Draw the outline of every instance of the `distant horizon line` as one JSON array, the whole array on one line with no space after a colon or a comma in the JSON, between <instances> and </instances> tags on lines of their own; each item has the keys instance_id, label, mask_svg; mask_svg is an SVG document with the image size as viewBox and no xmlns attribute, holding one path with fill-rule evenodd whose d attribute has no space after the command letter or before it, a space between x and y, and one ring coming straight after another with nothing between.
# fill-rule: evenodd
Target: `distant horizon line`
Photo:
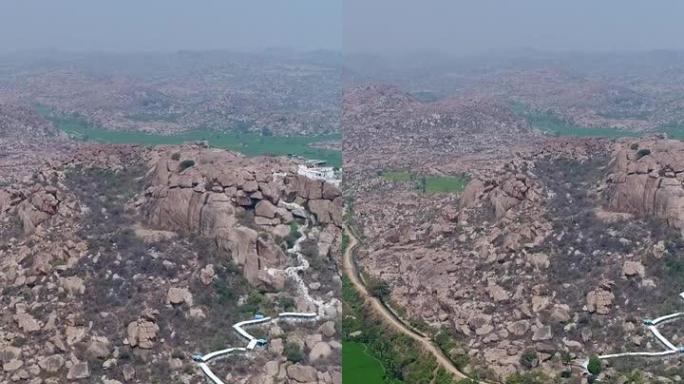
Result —
<instances>
[{"instance_id":1,"label":"distant horizon line","mask_svg":"<svg viewBox=\"0 0 684 384\"><path fill-rule=\"evenodd\" d=\"M58 53L79 54L173 54L189 52L209 52L252 53L267 53L272 51L276 51L300 53L317 52L324 51L341 53L342 49L330 48L300 48L284 46L272 46L274 47L250 48L189 48L167 49L132 49L128 50L114 49L82 49L60 48L38 48L16 49L0 49L0 55L12 54Z\"/></svg>"},{"instance_id":2,"label":"distant horizon line","mask_svg":"<svg viewBox=\"0 0 684 384\"><path fill-rule=\"evenodd\" d=\"M168 49L133 49L129 50L109 49L81 49L59 48L40 48L0 50L0 55L41 54L48 53L71 54L157 54L202 53L269 53L273 52L294 53L304 53L327 52L355 56L369 56L388 57L422 55L436 55L454 58L464 58L497 55L506 55L526 53L559 55L576 54L633 54L656 53L684 53L684 48L621 49L544 49L527 47L504 49L496 49L474 52L451 52L447 50L430 49L394 50L353 50L333 48L308 48L281 46L254 48L190 48Z\"/></svg>"}]
</instances>

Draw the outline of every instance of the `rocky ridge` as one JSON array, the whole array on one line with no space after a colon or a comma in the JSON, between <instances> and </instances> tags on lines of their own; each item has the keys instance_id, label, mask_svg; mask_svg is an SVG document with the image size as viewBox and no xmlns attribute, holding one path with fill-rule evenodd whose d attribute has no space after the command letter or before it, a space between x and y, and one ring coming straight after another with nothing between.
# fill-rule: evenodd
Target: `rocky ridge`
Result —
<instances>
[{"instance_id":1,"label":"rocky ridge","mask_svg":"<svg viewBox=\"0 0 684 384\"><path fill-rule=\"evenodd\" d=\"M618 141L569 139L551 140L540 150L521 154L495 168L473 169L471 181L459 198L440 197L408 204L412 197L401 191L382 207L371 201L356 204L357 217L371 246L358 257L367 272L390 283L392 289L391 300L417 322L448 331L459 346L448 352L455 357L466 355L471 364L465 369L496 379L531 369L522 356L538 356L532 367L554 377L565 369L560 358L585 358L591 354L641 349L653 342L638 322L676 309L678 294L684 287L671 269L682 241L659 223L660 219L679 231L677 208L681 185L673 168L680 150L679 142L656 139ZM661 375L682 369L675 360L649 364L647 373ZM605 373L607 378L618 378L625 368L619 361ZM652 208L654 189L651 185L661 185L657 189L659 211ZM388 221L403 224L391 230Z\"/></svg>"},{"instance_id":2,"label":"rocky ridge","mask_svg":"<svg viewBox=\"0 0 684 384\"><path fill-rule=\"evenodd\" d=\"M311 260L312 271L302 278L312 296L328 299L335 296L341 282L331 259L339 247L339 214L333 211L341 202L338 191L294 174L297 165L285 159L249 159L232 153L191 146L147 149L142 147L85 145L66 158L35 172L35 177L1 188L0 305L0 359L3 368L0 381L47 383L70 381L120 383L150 382L157 379L192 382L202 377L190 359L191 352L231 343L230 324L242 316L310 306L285 279L259 280L266 268L288 266L295 262L284 252L292 227L304 225L297 213L308 217L311 222L302 251ZM230 371L218 370L223 378L248 382L285 382L312 379L321 383L339 383L339 342L335 341L338 310L326 313L328 321L287 331L287 346L279 326L259 330L272 341L268 350L253 360L233 362ZM228 185L212 185L230 175L237 177ZM195 163L184 168L179 163L192 157ZM286 351L299 350L301 355L285 355ZM172 160L180 153L181 161Z\"/></svg>"}]
</instances>

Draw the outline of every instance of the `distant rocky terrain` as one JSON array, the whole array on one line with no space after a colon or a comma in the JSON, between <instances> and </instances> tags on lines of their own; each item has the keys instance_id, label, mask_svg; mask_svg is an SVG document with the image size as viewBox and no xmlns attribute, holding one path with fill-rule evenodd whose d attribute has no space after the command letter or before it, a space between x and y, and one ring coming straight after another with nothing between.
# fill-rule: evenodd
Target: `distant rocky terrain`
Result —
<instances>
[{"instance_id":1,"label":"distant rocky terrain","mask_svg":"<svg viewBox=\"0 0 684 384\"><path fill-rule=\"evenodd\" d=\"M684 121L682 102L684 70L684 55L680 52L663 51L610 53L561 53L522 51L471 57L451 57L444 55L435 55L426 60L424 55L409 55L405 57L368 57L351 55L346 61L346 83L356 87L372 84L392 84L424 99L441 100L455 95L495 99L502 103L520 103L538 114L550 114L571 125L588 128L611 128L635 132L654 132L681 126Z\"/></svg>"},{"instance_id":2,"label":"distant rocky terrain","mask_svg":"<svg viewBox=\"0 0 684 384\"><path fill-rule=\"evenodd\" d=\"M366 183L378 182L377 173L384 170L409 170L435 174L447 174L461 172L466 169L459 164L470 162L489 162L493 159L511 156L515 150L531 147L542 140L539 132L534 131L525 120L515 116L507 106L490 99L462 97L426 103L419 101L409 94L396 87L383 85L368 85L348 90L345 94L343 121L344 126L343 145L345 180L359 188L365 188ZM368 184L372 190L378 185Z\"/></svg>"},{"instance_id":3,"label":"distant rocky terrain","mask_svg":"<svg viewBox=\"0 0 684 384\"><path fill-rule=\"evenodd\" d=\"M50 123L35 112L30 106L14 103L0 104L0 186L8 185L13 181L32 177L32 170L40 165L44 166L52 159L59 157L59 152L68 152L67 148L73 144Z\"/></svg>"},{"instance_id":4,"label":"distant rocky terrain","mask_svg":"<svg viewBox=\"0 0 684 384\"><path fill-rule=\"evenodd\" d=\"M20 102L40 105L62 116L76 116L91 124L107 129L168 134L201 129L248 132L281 135L330 133L339 131L341 89L339 55L333 52L316 52L306 53L284 52L240 53L218 52L182 52L165 54L63 53L24 55L5 54L2 59L6 64L0 71L0 102Z\"/></svg>"}]
</instances>

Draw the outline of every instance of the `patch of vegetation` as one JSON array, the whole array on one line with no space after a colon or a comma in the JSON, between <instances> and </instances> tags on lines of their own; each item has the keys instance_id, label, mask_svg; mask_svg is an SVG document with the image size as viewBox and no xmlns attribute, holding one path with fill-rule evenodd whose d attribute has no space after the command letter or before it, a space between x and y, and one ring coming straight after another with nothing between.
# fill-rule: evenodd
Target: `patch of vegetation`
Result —
<instances>
[{"instance_id":1,"label":"patch of vegetation","mask_svg":"<svg viewBox=\"0 0 684 384\"><path fill-rule=\"evenodd\" d=\"M644 148L640 149L636 152L637 159L641 159L642 157L650 155L651 153L650 149Z\"/></svg>"},{"instance_id":2,"label":"patch of vegetation","mask_svg":"<svg viewBox=\"0 0 684 384\"><path fill-rule=\"evenodd\" d=\"M462 175L458 176L427 176L424 180L424 187L423 189L424 193L432 194L437 193L459 193L463 191L470 180L468 176Z\"/></svg>"},{"instance_id":3,"label":"patch of vegetation","mask_svg":"<svg viewBox=\"0 0 684 384\"><path fill-rule=\"evenodd\" d=\"M524 351L520 358L520 364L524 367L528 369L531 369L536 367L539 363L539 359L538 355L536 351L531 349L529 349Z\"/></svg>"},{"instance_id":4,"label":"patch of vegetation","mask_svg":"<svg viewBox=\"0 0 684 384\"><path fill-rule=\"evenodd\" d=\"M182 171L183 171L195 165L195 161L190 159L186 159L186 160L181 161L179 165L179 170Z\"/></svg>"},{"instance_id":5,"label":"patch of vegetation","mask_svg":"<svg viewBox=\"0 0 684 384\"><path fill-rule=\"evenodd\" d=\"M624 384L647 384L648 382L646 378L644 376L642 372L638 371L634 371L626 375Z\"/></svg>"},{"instance_id":6,"label":"patch of vegetation","mask_svg":"<svg viewBox=\"0 0 684 384\"><path fill-rule=\"evenodd\" d=\"M547 377L547 376L540 372L528 372L521 374L517 373L510 376L506 379L505 384L547 384L551 382L551 379Z\"/></svg>"},{"instance_id":7,"label":"patch of vegetation","mask_svg":"<svg viewBox=\"0 0 684 384\"><path fill-rule=\"evenodd\" d=\"M343 376L343 384L354 384L358 383L377 384L384 384L384 369L380 361L368 353L368 348L366 344L348 341L343 342L342 356Z\"/></svg>"},{"instance_id":8,"label":"patch of vegetation","mask_svg":"<svg viewBox=\"0 0 684 384\"><path fill-rule=\"evenodd\" d=\"M413 180L414 175L407 171L385 171L381 173L383 177L384 178L389 181L396 182L405 182Z\"/></svg>"},{"instance_id":9,"label":"patch of vegetation","mask_svg":"<svg viewBox=\"0 0 684 384\"><path fill-rule=\"evenodd\" d=\"M590 374L595 375L599 375L602 371L602 363L600 359L596 356L591 356L588 362L587 369Z\"/></svg>"},{"instance_id":10,"label":"patch of vegetation","mask_svg":"<svg viewBox=\"0 0 684 384\"><path fill-rule=\"evenodd\" d=\"M479 384L479 381L471 379L469 379L465 378L467 379L462 379L456 382L456 384Z\"/></svg>"},{"instance_id":11,"label":"patch of vegetation","mask_svg":"<svg viewBox=\"0 0 684 384\"><path fill-rule=\"evenodd\" d=\"M612 111L601 111L596 114L600 116L609 119L620 119L639 120L643 120L647 119L652 116L652 113L648 111L619 110L614 110Z\"/></svg>"},{"instance_id":12,"label":"patch of vegetation","mask_svg":"<svg viewBox=\"0 0 684 384\"><path fill-rule=\"evenodd\" d=\"M240 312L246 316L252 316L257 313L267 315L275 315L274 304L268 297L258 291L252 290L248 295L246 299L243 304L239 308Z\"/></svg>"},{"instance_id":13,"label":"patch of vegetation","mask_svg":"<svg viewBox=\"0 0 684 384\"><path fill-rule=\"evenodd\" d=\"M531 109L524 103L516 102L512 103L511 110L520 117L525 118L532 127L547 135L554 136L596 137L618 138L621 137L637 137L641 135L637 132L605 127L584 127L571 123L548 111L536 111Z\"/></svg>"},{"instance_id":14,"label":"patch of vegetation","mask_svg":"<svg viewBox=\"0 0 684 384\"><path fill-rule=\"evenodd\" d=\"M366 345L365 353L376 360L382 365L384 374L382 383L398 384L431 383L433 379L442 384L453 384L453 379L447 374L437 370L437 364L432 357L423 351L414 340L407 336L392 331L384 323L368 313L365 301L354 288L346 275L343 279L342 295L344 316L342 326L343 342L351 342ZM354 384L359 381L351 381L345 372L343 378L344 384ZM365 369L373 369L377 374L377 367L369 366ZM370 376L373 372L367 372Z\"/></svg>"},{"instance_id":15,"label":"patch of vegetation","mask_svg":"<svg viewBox=\"0 0 684 384\"><path fill-rule=\"evenodd\" d=\"M139 113L133 113L126 116L129 120L144 122L176 122L183 115L179 113L151 113L141 112Z\"/></svg>"},{"instance_id":16,"label":"patch of vegetation","mask_svg":"<svg viewBox=\"0 0 684 384\"><path fill-rule=\"evenodd\" d=\"M238 298L233 286L227 281L223 279L216 279L214 282L214 291L216 296L216 300L219 305L225 305L236 302Z\"/></svg>"},{"instance_id":17,"label":"patch of vegetation","mask_svg":"<svg viewBox=\"0 0 684 384\"><path fill-rule=\"evenodd\" d=\"M341 244L341 253L344 253L349 245L350 241L349 235L345 232L342 233Z\"/></svg>"},{"instance_id":18,"label":"patch of vegetation","mask_svg":"<svg viewBox=\"0 0 684 384\"><path fill-rule=\"evenodd\" d=\"M283 353L290 362L296 363L300 362L304 360L304 355L299 345L291 342L287 342L284 347Z\"/></svg>"},{"instance_id":19,"label":"patch of vegetation","mask_svg":"<svg viewBox=\"0 0 684 384\"><path fill-rule=\"evenodd\" d=\"M384 179L393 182L412 182L416 184L416 189L422 193L430 194L445 193L459 193L463 191L470 180L469 176L465 174L450 176L425 175L412 173L407 171L399 171L393 170L391 171L383 171L381 174Z\"/></svg>"},{"instance_id":20,"label":"patch of vegetation","mask_svg":"<svg viewBox=\"0 0 684 384\"><path fill-rule=\"evenodd\" d=\"M300 236L299 229L299 225L294 221L289 224L289 229L290 229L289 233L285 239L288 248L292 248L295 244L297 240Z\"/></svg>"},{"instance_id":21,"label":"patch of vegetation","mask_svg":"<svg viewBox=\"0 0 684 384\"><path fill-rule=\"evenodd\" d=\"M284 312L288 312L293 311L296 309L296 305L295 301L292 297L286 296L282 296L278 298L278 305L281 309Z\"/></svg>"},{"instance_id":22,"label":"patch of vegetation","mask_svg":"<svg viewBox=\"0 0 684 384\"><path fill-rule=\"evenodd\" d=\"M658 127L657 131L666 133L670 139L671 138L680 140L684 139L684 122L672 122L659 127Z\"/></svg>"},{"instance_id":23,"label":"patch of vegetation","mask_svg":"<svg viewBox=\"0 0 684 384\"><path fill-rule=\"evenodd\" d=\"M103 246L112 242L112 238L135 222L125 210L125 204L138 192L142 190L144 183L142 176L146 173L142 166L128 166L119 171L114 171L109 169L91 168L87 169L79 168L70 169L67 173L65 182L68 188L75 192L82 203L89 208L83 221L82 228L82 234L84 238L88 238L90 242L101 242ZM120 236L122 240L127 240L129 236ZM90 248L96 250L99 248Z\"/></svg>"},{"instance_id":24,"label":"patch of vegetation","mask_svg":"<svg viewBox=\"0 0 684 384\"><path fill-rule=\"evenodd\" d=\"M380 299L381 300L386 301L389 297L391 293L391 288L387 282L381 279L377 278L369 278L368 281L367 286L370 294Z\"/></svg>"},{"instance_id":25,"label":"patch of vegetation","mask_svg":"<svg viewBox=\"0 0 684 384\"><path fill-rule=\"evenodd\" d=\"M452 384L454 383L454 379L452 375L444 369L445 368L440 367L435 374L433 383L438 384ZM475 384L478 384L474 381L471 381Z\"/></svg>"},{"instance_id":26,"label":"patch of vegetation","mask_svg":"<svg viewBox=\"0 0 684 384\"><path fill-rule=\"evenodd\" d=\"M464 369L469 363L469 358L465 351L457 349L456 337L452 332L446 329L442 329L434 335L434 340L442 351L452 362L458 369Z\"/></svg>"},{"instance_id":27,"label":"patch of vegetation","mask_svg":"<svg viewBox=\"0 0 684 384\"><path fill-rule=\"evenodd\" d=\"M318 243L316 239L311 238L307 238L300 243L301 252L309 262L311 268L316 271L322 271L327 267L325 258L320 256L319 252Z\"/></svg>"},{"instance_id":28,"label":"patch of vegetation","mask_svg":"<svg viewBox=\"0 0 684 384\"><path fill-rule=\"evenodd\" d=\"M239 124L227 127L225 131L206 129L195 130L169 135L157 134L133 131L120 131L110 130L94 125L78 115L59 116L48 108L40 107L36 110L45 118L49 120L58 128L76 139L116 144L169 145L175 145L187 142L206 141L212 146L237 151L249 156L259 156L263 155L282 156L294 155L312 159L324 160L328 164L335 167L341 167L342 161L341 151L312 147L312 144L327 141L341 141L341 134L274 136L249 132Z\"/></svg>"}]
</instances>

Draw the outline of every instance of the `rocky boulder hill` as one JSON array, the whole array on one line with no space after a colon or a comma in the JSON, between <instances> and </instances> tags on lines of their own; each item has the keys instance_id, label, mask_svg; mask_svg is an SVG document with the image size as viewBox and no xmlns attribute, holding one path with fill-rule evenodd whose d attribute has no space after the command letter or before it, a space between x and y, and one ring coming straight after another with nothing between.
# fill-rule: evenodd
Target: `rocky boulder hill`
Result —
<instances>
[{"instance_id":1,"label":"rocky boulder hill","mask_svg":"<svg viewBox=\"0 0 684 384\"><path fill-rule=\"evenodd\" d=\"M194 146L148 148L135 146L81 145L72 153L50 160L50 166L34 170L32 178L17 181L0 190L0 381L54 384L68 382L103 383L199 382L205 379L190 356L196 352L205 353L245 343L230 327L259 313L270 315L284 311L316 309L311 298L331 304L326 321L291 324L279 323L255 329L256 334L271 341L267 349L214 364L212 368L225 382L268 383L299 382L340 383L340 344L337 337L339 306L334 306L341 284L335 261L341 240L339 191L295 174L296 164L288 159L246 158L233 153ZM286 251L304 232L307 238L299 243L310 268L298 275L307 295L281 273L265 274L267 268L282 269L302 262Z\"/></svg>"},{"instance_id":2,"label":"rocky boulder hill","mask_svg":"<svg viewBox=\"0 0 684 384\"><path fill-rule=\"evenodd\" d=\"M251 284L263 284L282 290L284 281L273 281L273 275L267 272L268 267L282 269L288 260L278 243L290 234L290 227L298 216L302 220L310 211L317 224L325 227L322 246L326 251L326 257L334 240L339 237L342 224L342 199L340 191L333 185L294 174L294 164L262 159L255 161L224 151L197 149L168 153L158 160L151 176L152 182L145 192L146 198L147 224L156 229L193 232L215 240L220 250L241 267L244 275Z\"/></svg>"},{"instance_id":3,"label":"rocky boulder hill","mask_svg":"<svg viewBox=\"0 0 684 384\"><path fill-rule=\"evenodd\" d=\"M456 173L459 163L471 158L487 159L504 157L509 158L515 149L520 150L533 146L540 141L540 135L530 127L526 120L515 115L507 104L499 102L495 99L476 96L462 96L431 102L421 102L403 90L391 86L369 85L348 90L344 96L343 122L344 132L343 154L346 183L355 188L362 186L371 175L380 171L396 169L409 169L415 172L444 173Z\"/></svg>"},{"instance_id":4,"label":"rocky boulder hill","mask_svg":"<svg viewBox=\"0 0 684 384\"><path fill-rule=\"evenodd\" d=\"M350 135L346 140L352 145L376 145L365 141L354 140L356 136L365 134L377 136L377 144L387 140L392 141L403 138L416 138L423 134L426 141L429 133L446 134L445 141L453 140L457 134L461 135L467 133L471 135L486 133L502 136L531 133L531 128L525 121L516 117L508 107L493 100L477 96L453 98L427 103L420 102L409 94L393 86L372 85L349 90L344 96L344 111L345 133ZM354 147L350 148L344 150L354 151Z\"/></svg>"},{"instance_id":5,"label":"rocky boulder hill","mask_svg":"<svg viewBox=\"0 0 684 384\"><path fill-rule=\"evenodd\" d=\"M372 248L359 259L374 275L391 283L393 302L406 309L409 317L449 333L457 345L446 351L455 359L468 362L465 370L499 380L517 372L540 370L551 379L564 371L563 361L587 359L589 355L626 351L660 350L661 346L641 324L641 320L681 311L684 305L678 295L683 289L681 253L683 246L679 216L675 214L681 191L676 159L682 148L680 143L661 139L624 140L617 143L598 139L551 140L536 152L522 154L496 168L474 172L472 180L455 204L443 205L436 216L420 215L420 208L404 204L401 215L425 221L412 224L414 236L371 237ZM657 380L678 380L684 372L679 360L643 361L632 359L608 361L604 379L618 381L635 368ZM400 223L401 217L384 217Z\"/></svg>"}]
</instances>

